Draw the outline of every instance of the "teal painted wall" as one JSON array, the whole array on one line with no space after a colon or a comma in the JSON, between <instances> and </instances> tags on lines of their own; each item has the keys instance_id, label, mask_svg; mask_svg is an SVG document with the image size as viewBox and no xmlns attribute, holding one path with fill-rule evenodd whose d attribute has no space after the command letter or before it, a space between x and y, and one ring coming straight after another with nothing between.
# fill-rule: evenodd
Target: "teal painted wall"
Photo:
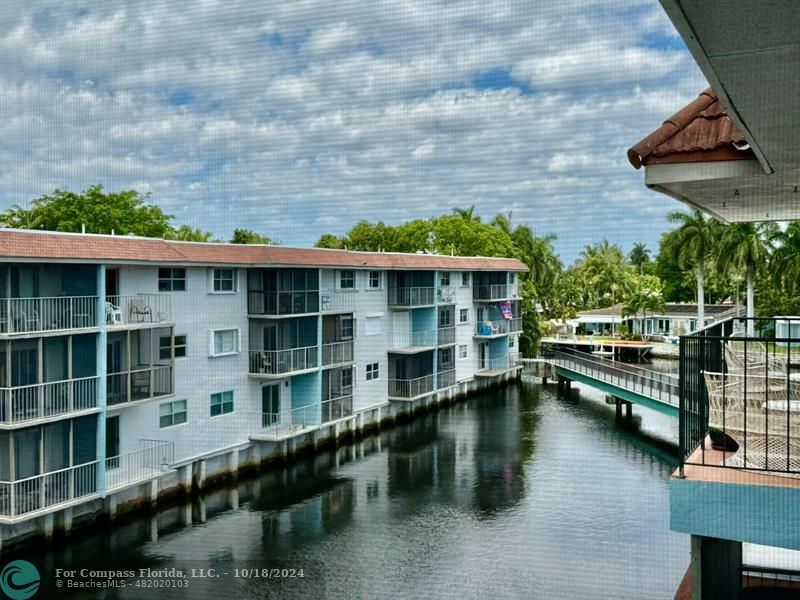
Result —
<instances>
[{"instance_id":1,"label":"teal painted wall","mask_svg":"<svg viewBox=\"0 0 800 600\"><path fill-rule=\"evenodd\" d=\"M437 312L435 307L426 307L428 308L415 309L411 311L411 331L430 331L436 329L438 325L437 320Z\"/></svg>"},{"instance_id":2,"label":"teal painted wall","mask_svg":"<svg viewBox=\"0 0 800 600\"><path fill-rule=\"evenodd\" d=\"M508 355L508 337L504 336L499 338L488 340L489 344L489 358L492 359L502 358Z\"/></svg>"},{"instance_id":3,"label":"teal painted wall","mask_svg":"<svg viewBox=\"0 0 800 600\"><path fill-rule=\"evenodd\" d=\"M292 409L307 407L302 411L298 411L292 415L293 420L301 418L308 424L319 424L321 417L321 371L311 373L292 377L291 388L291 405Z\"/></svg>"},{"instance_id":4,"label":"teal painted wall","mask_svg":"<svg viewBox=\"0 0 800 600\"><path fill-rule=\"evenodd\" d=\"M672 530L691 534L800 550L800 489L794 488L695 481L683 479L672 479L670 483L670 526Z\"/></svg>"}]
</instances>

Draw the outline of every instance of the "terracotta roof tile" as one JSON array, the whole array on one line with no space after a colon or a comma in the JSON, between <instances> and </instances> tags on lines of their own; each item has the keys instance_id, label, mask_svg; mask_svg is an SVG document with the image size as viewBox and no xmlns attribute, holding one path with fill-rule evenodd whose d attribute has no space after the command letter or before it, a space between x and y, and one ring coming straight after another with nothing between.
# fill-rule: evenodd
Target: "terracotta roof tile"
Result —
<instances>
[{"instance_id":1,"label":"terracotta roof tile","mask_svg":"<svg viewBox=\"0 0 800 600\"><path fill-rule=\"evenodd\" d=\"M124 236L70 234L6 229L0 229L0 260L23 259L67 261L71 260L105 262L196 264L227 264L261 266L291 266L340 267L394 269L432 269L527 271L527 267L515 258L458 257L417 254L355 252L343 250L312 249L276 246L181 242Z\"/></svg>"},{"instance_id":2,"label":"terracotta roof tile","mask_svg":"<svg viewBox=\"0 0 800 600\"><path fill-rule=\"evenodd\" d=\"M637 169L646 164L692 162L702 160L733 160L755 157L744 137L727 114L711 88L708 88L693 101L664 122L659 128L628 150L629 161Z\"/></svg>"}]
</instances>

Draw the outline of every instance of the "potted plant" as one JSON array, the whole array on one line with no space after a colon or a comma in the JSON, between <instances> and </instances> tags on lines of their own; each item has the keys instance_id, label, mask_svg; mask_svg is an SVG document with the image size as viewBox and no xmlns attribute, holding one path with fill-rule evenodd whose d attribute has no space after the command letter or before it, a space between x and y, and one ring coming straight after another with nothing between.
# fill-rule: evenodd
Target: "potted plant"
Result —
<instances>
[{"instance_id":1,"label":"potted plant","mask_svg":"<svg viewBox=\"0 0 800 600\"><path fill-rule=\"evenodd\" d=\"M720 451L733 452L737 451L739 447L736 441L729 436L721 429L713 427L709 427L709 435L711 442L712 449Z\"/></svg>"}]
</instances>

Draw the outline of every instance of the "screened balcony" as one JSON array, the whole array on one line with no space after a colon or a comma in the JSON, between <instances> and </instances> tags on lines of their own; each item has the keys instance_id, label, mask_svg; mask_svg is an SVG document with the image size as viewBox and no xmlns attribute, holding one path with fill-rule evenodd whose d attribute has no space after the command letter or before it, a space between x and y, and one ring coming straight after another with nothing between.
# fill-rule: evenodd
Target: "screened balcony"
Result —
<instances>
[{"instance_id":1,"label":"screened balcony","mask_svg":"<svg viewBox=\"0 0 800 600\"><path fill-rule=\"evenodd\" d=\"M434 391L434 382L433 369L434 351L428 351L423 353L406 356L389 356L388 398L394 400L401 400L408 401L420 398Z\"/></svg>"},{"instance_id":2,"label":"screened balcony","mask_svg":"<svg viewBox=\"0 0 800 600\"><path fill-rule=\"evenodd\" d=\"M251 321L250 333L249 370L250 375L269 377L282 377L295 375L317 369L320 365L319 356L320 350L317 335L317 317L303 317L277 321Z\"/></svg>"},{"instance_id":3,"label":"screened balcony","mask_svg":"<svg viewBox=\"0 0 800 600\"><path fill-rule=\"evenodd\" d=\"M326 315L322 317L322 367L349 364L354 361L354 350L353 333L354 321L351 314L344 315Z\"/></svg>"},{"instance_id":4,"label":"screened balcony","mask_svg":"<svg viewBox=\"0 0 800 600\"><path fill-rule=\"evenodd\" d=\"M389 308L409 308L434 305L435 299L435 290L434 271L411 271L409 272L389 272L388 304Z\"/></svg>"},{"instance_id":5,"label":"screened balcony","mask_svg":"<svg viewBox=\"0 0 800 600\"><path fill-rule=\"evenodd\" d=\"M172 343L173 332L171 327L157 327L150 329L136 329L118 332L109 332L107 339L107 351L106 355L107 367L106 393L108 407L121 407L143 401L166 397L174 394L174 363Z\"/></svg>"},{"instance_id":6,"label":"screened balcony","mask_svg":"<svg viewBox=\"0 0 800 600\"><path fill-rule=\"evenodd\" d=\"M316 269L249 269L248 274L248 313L252 316L289 316L320 312L319 271Z\"/></svg>"}]
</instances>

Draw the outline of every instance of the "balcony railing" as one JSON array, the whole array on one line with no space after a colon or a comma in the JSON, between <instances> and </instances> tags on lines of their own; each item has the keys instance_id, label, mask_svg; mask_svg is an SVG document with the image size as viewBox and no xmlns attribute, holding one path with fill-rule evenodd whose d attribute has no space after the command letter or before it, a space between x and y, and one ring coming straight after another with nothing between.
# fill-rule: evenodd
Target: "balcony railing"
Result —
<instances>
[{"instance_id":1,"label":"balcony railing","mask_svg":"<svg viewBox=\"0 0 800 600\"><path fill-rule=\"evenodd\" d=\"M113 406L157 398L173 394L173 387L172 366L166 365L135 369L130 371L108 374L106 382L106 397L108 406Z\"/></svg>"},{"instance_id":2,"label":"balcony railing","mask_svg":"<svg viewBox=\"0 0 800 600\"><path fill-rule=\"evenodd\" d=\"M800 475L800 351L796 334L800 327L800 319L748 319L739 317L720 322L680 338L680 388L679 437L681 470L685 464L717 467L728 467Z\"/></svg>"},{"instance_id":3,"label":"balcony railing","mask_svg":"<svg viewBox=\"0 0 800 600\"><path fill-rule=\"evenodd\" d=\"M451 326L449 327L440 327L438 330L438 345L441 346L446 345L450 345L455 343L456 331L456 326Z\"/></svg>"},{"instance_id":4,"label":"balcony railing","mask_svg":"<svg viewBox=\"0 0 800 600\"><path fill-rule=\"evenodd\" d=\"M443 304L449 304L455 302L455 288L448 286L440 286L437 291L437 302Z\"/></svg>"},{"instance_id":5,"label":"balcony railing","mask_svg":"<svg viewBox=\"0 0 800 600\"><path fill-rule=\"evenodd\" d=\"M434 391L433 379L433 375L428 375L414 379L388 379L388 397L393 398L412 399Z\"/></svg>"},{"instance_id":6,"label":"balcony railing","mask_svg":"<svg viewBox=\"0 0 800 600\"><path fill-rule=\"evenodd\" d=\"M105 321L108 326L120 326L136 324L169 322L171 318L171 296L165 294L159 295L151 294L106 296L105 309Z\"/></svg>"},{"instance_id":7,"label":"balcony railing","mask_svg":"<svg viewBox=\"0 0 800 600\"><path fill-rule=\"evenodd\" d=\"M309 290L305 291L248 291L248 313L252 315L266 315L279 316L312 313L319 313L320 303L320 294L318 290Z\"/></svg>"},{"instance_id":8,"label":"balcony railing","mask_svg":"<svg viewBox=\"0 0 800 600\"><path fill-rule=\"evenodd\" d=\"M393 307L409 307L433 305L435 288L433 287L390 287L388 290L388 306Z\"/></svg>"},{"instance_id":9,"label":"balcony railing","mask_svg":"<svg viewBox=\"0 0 800 600\"><path fill-rule=\"evenodd\" d=\"M249 374L255 374L273 376L284 375L316 368L319 366L318 359L318 345L275 351L269 350L250 350L249 355Z\"/></svg>"},{"instance_id":10,"label":"balcony railing","mask_svg":"<svg viewBox=\"0 0 800 600\"><path fill-rule=\"evenodd\" d=\"M431 348L435 346L437 341L437 330L426 330L420 331L389 332L389 350L403 350L413 348Z\"/></svg>"},{"instance_id":11,"label":"balcony railing","mask_svg":"<svg viewBox=\"0 0 800 600\"><path fill-rule=\"evenodd\" d=\"M481 321L476 324L476 328L475 335L482 337L490 337L498 335L504 335L522 332L522 318L514 318L512 319L504 319L489 321Z\"/></svg>"},{"instance_id":12,"label":"balcony railing","mask_svg":"<svg viewBox=\"0 0 800 600\"><path fill-rule=\"evenodd\" d=\"M347 394L319 402L278 412L252 413L246 416L250 423L250 435L273 439L278 439L300 434L317 428L332 421L353 415L352 395Z\"/></svg>"},{"instance_id":13,"label":"balcony railing","mask_svg":"<svg viewBox=\"0 0 800 600\"><path fill-rule=\"evenodd\" d=\"M0 425L17 425L39 419L59 416L92 409L97 407L97 376L0 389Z\"/></svg>"},{"instance_id":14,"label":"balcony railing","mask_svg":"<svg viewBox=\"0 0 800 600\"><path fill-rule=\"evenodd\" d=\"M488 301L508 299L510 297L509 292L509 286L506 284L488 284L484 285L473 285L473 300Z\"/></svg>"},{"instance_id":15,"label":"balcony railing","mask_svg":"<svg viewBox=\"0 0 800 600\"><path fill-rule=\"evenodd\" d=\"M14 481L0 481L0 517L11 518L46 509L100 493L98 471L100 464L97 460L87 463ZM106 490L110 491L122 487L151 479L163 473L173 461L174 447L172 443L152 440L142 440L143 448L127 454L107 458L104 465L105 471Z\"/></svg>"},{"instance_id":16,"label":"balcony railing","mask_svg":"<svg viewBox=\"0 0 800 600\"><path fill-rule=\"evenodd\" d=\"M320 302L322 312L352 312L355 306L355 300L358 294L354 291L347 291L331 290L329 289L320 291Z\"/></svg>"},{"instance_id":17,"label":"balcony railing","mask_svg":"<svg viewBox=\"0 0 800 600\"><path fill-rule=\"evenodd\" d=\"M456 372L454 368L441 371L437 374L437 389L443 389L455 385L456 381Z\"/></svg>"},{"instance_id":18,"label":"balcony railing","mask_svg":"<svg viewBox=\"0 0 800 600\"><path fill-rule=\"evenodd\" d=\"M514 368L519 363L519 353L510 353L507 355L492 359L478 360L477 371L504 371Z\"/></svg>"},{"instance_id":19,"label":"balcony railing","mask_svg":"<svg viewBox=\"0 0 800 600\"><path fill-rule=\"evenodd\" d=\"M354 343L351 339L350 341L345 341L323 344L322 349L322 366L327 366L352 363L354 358Z\"/></svg>"},{"instance_id":20,"label":"balcony railing","mask_svg":"<svg viewBox=\"0 0 800 600\"><path fill-rule=\"evenodd\" d=\"M6 298L0 299L0 333L8 334L21 333L32 333L93 327L98 326L97 311L97 296L61 296L55 297L21 298Z\"/></svg>"}]
</instances>

